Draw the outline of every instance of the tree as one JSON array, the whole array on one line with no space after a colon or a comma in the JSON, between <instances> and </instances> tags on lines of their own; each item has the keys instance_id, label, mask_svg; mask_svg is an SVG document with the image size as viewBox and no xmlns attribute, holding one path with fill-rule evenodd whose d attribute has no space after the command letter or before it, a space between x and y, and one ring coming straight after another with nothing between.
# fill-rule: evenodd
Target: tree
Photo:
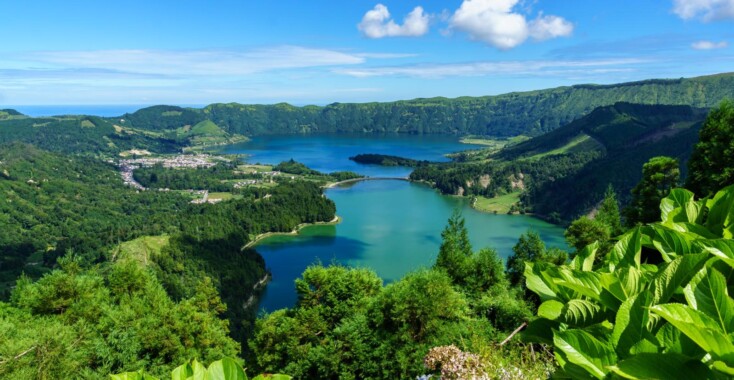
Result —
<instances>
[{"instance_id":1,"label":"tree","mask_svg":"<svg viewBox=\"0 0 734 380\"><path fill-rule=\"evenodd\" d=\"M525 234L521 235L513 249L513 254L507 259L507 275L509 280L512 285L517 285L522 283L524 278L523 274L525 267L525 262L533 262L542 257L546 249L544 243L537 232L528 230Z\"/></svg>"},{"instance_id":2,"label":"tree","mask_svg":"<svg viewBox=\"0 0 734 380\"><path fill-rule=\"evenodd\" d=\"M442 232L442 242L434 268L444 269L456 284L464 284L468 274L468 261L472 254L472 250L464 220L457 208L448 220L448 224Z\"/></svg>"},{"instance_id":3,"label":"tree","mask_svg":"<svg viewBox=\"0 0 734 380\"><path fill-rule=\"evenodd\" d=\"M610 230L607 225L597 220L591 219L585 216L583 216L571 223L571 224L564 233L565 236L568 243L575 248L577 252L581 250L588 245L596 241L600 241L603 244L608 242L610 238Z\"/></svg>"},{"instance_id":4,"label":"tree","mask_svg":"<svg viewBox=\"0 0 734 380\"><path fill-rule=\"evenodd\" d=\"M712 195L714 191L734 183L734 103L730 100L724 100L718 107L711 110L699 134L699 141L695 146L688 165L689 171L686 184L687 188L702 196Z\"/></svg>"},{"instance_id":5,"label":"tree","mask_svg":"<svg viewBox=\"0 0 734 380\"><path fill-rule=\"evenodd\" d=\"M513 254L507 259L507 277L511 285L515 286L524 283L524 271L526 262L548 262L560 265L566 262L567 258L567 252L557 248L546 249L545 244L542 240L537 232L529 230L519 238L517 243L513 248Z\"/></svg>"},{"instance_id":6,"label":"tree","mask_svg":"<svg viewBox=\"0 0 734 380\"><path fill-rule=\"evenodd\" d=\"M651 158L648 162L643 165L643 175L641 180L632 190L632 200L629 206L625 209L626 223L629 227L637 224L654 222L658 220L660 216L660 211L658 206L661 200L669 194L671 189L677 186L679 182L680 172L678 161L674 158L661 156Z\"/></svg>"},{"instance_id":7,"label":"tree","mask_svg":"<svg viewBox=\"0 0 734 380\"><path fill-rule=\"evenodd\" d=\"M620 215L619 206L616 195L613 188L610 183L607 189L603 200L595 217L596 220L607 225L610 229L610 236L617 236L623 232Z\"/></svg>"}]
</instances>

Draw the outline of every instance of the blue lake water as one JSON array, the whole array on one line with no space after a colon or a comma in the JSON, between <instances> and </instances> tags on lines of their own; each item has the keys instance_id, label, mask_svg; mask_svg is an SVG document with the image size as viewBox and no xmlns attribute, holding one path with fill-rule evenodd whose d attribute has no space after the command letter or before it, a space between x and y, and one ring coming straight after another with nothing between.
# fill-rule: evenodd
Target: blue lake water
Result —
<instances>
[{"instance_id":1,"label":"blue lake water","mask_svg":"<svg viewBox=\"0 0 734 380\"><path fill-rule=\"evenodd\" d=\"M334 226L313 226L305 228L297 236L274 236L260 242L255 248L264 258L272 277L260 302L260 308L270 311L295 305L296 299L294 282L308 265L337 263L357 267L371 268L387 282L398 279L410 271L433 265L440 245L440 234L454 209L460 209L465 219L470 238L475 250L487 247L495 248L501 257L507 258L520 235L530 229L537 231L548 246L566 248L562 228L528 216L487 214L471 209L468 199L442 195L425 185L396 180L363 181L349 186L328 189L325 194L335 202L342 223ZM444 136L368 135L290 135L257 137L250 142L224 147L219 151L225 153L248 154L247 162L273 164L292 158L322 172L349 170L370 176L407 176L412 169L401 167L385 167L356 164L347 158L360 153L378 153L432 161L446 160L444 154L476 147L459 143L457 138Z\"/></svg>"},{"instance_id":2,"label":"blue lake water","mask_svg":"<svg viewBox=\"0 0 734 380\"><path fill-rule=\"evenodd\" d=\"M460 143L456 137L448 136L428 136L402 135L329 134L325 135L283 135L254 137L251 141L227 146L221 149L222 153L248 154L246 161L250 163L262 163L275 164L292 158L307 165L311 168L325 173L346 170L369 176L405 177L411 172L411 168L399 167L386 167L374 165L360 165L347 158L362 153L395 155L419 160L438 161L448 161L444 154L458 151L477 148L478 146Z\"/></svg>"}]
</instances>

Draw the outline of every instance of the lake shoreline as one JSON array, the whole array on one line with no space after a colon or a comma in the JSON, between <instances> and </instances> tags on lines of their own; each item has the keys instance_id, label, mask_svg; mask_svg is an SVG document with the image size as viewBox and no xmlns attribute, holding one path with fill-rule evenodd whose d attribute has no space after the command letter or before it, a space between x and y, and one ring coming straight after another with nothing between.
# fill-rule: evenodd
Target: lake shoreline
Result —
<instances>
[{"instance_id":1,"label":"lake shoreline","mask_svg":"<svg viewBox=\"0 0 734 380\"><path fill-rule=\"evenodd\" d=\"M297 235L302 229L310 226L329 225L336 225L342 222L342 218L337 215L336 214L333 220L325 222L303 223L296 226L292 231L288 232L268 232L257 235L254 239L247 243L242 249L246 249L254 247L263 240L270 237L275 236L292 236Z\"/></svg>"}]
</instances>

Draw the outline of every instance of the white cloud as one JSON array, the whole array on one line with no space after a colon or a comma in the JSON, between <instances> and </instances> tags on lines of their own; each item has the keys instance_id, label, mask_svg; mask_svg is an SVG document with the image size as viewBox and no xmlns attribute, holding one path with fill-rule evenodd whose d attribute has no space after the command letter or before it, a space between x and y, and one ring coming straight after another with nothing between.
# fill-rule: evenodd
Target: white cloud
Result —
<instances>
[{"instance_id":1,"label":"white cloud","mask_svg":"<svg viewBox=\"0 0 734 380\"><path fill-rule=\"evenodd\" d=\"M530 36L536 40L542 41L554 38L570 36L573 31L573 24L566 20L560 17L551 15L545 16L539 14L539 17L529 23Z\"/></svg>"},{"instance_id":2,"label":"white cloud","mask_svg":"<svg viewBox=\"0 0 734 380\"><path fill-rule=\"evenodd\" d=\"M727 19L734 19L734 0L673 0L674 5L673 12L683 19L688 20L688 19L699 18L705 21L713 21Z\"/></svg>"},{"instance_id":3,"label":"white cloud","mask_svg":"<svg viewBox=\"0 0 734 380\"><path fill-rule=\"evenodd\" d=\"M382 4L378 4L371 10L366 12L358 26L363 35L369 38L398 37L415 37L425 35L429 29L429 17L420 6L416 7L406 16L402 25L399 25L390 18L390 14L388 8Z\"/></svg>"},{"instance_id":4,"label":"white cloud","mask_svg":"<svg viewBox=\"0 0 734 380\"><path fill-rule=\"evenodd\" d=\"M499 75L503 76L510 75L566 75L572 73L583 73L592 74L629 71L634 70L637 65L650 62L646 60L633 58L623 59L574 60L564 61L511 61L489 62L477 62L446 64L376 67L366 68L344 68L333 70L337 73L360 78L373 77L399 76L429 78L485 76Z\"/></svg>"},{"instance_id":5,"label":"white cloud","mask_svg":"<svg viewBox=\"0 0 734 380\"><path fill-rule=\"evenodd\" d=\"M707 50L720 49L728 47L728 42L726 41L715 42L711 41L701 40L703 41L698 41L691 44L691 47L696 50Z\"/></svg>"},{"instance_id":6,"label":"white cloud","mask_svg":"<svg viewBox=\"0 0 734 380\"><path fill-rule=\"evenodd\" d=\"M551 15L547 16L540 15L535 19L528 22L525 15L513 11L520 0L464 0L459 8L450 19L450 27L467 33L473 39L482 41L503 50L511 49L525 42L529 37L539 41L570 35L573 30L573 24L563 18Z\"/></svg>"}]
</instances>

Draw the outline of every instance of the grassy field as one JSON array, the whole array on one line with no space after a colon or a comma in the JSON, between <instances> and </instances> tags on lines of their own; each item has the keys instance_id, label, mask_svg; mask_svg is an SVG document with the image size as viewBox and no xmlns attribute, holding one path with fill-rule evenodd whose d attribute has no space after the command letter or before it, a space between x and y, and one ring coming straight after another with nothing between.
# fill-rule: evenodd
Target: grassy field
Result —
<instances>
[{"instance_id":1,"label":"grassy field","mask_svg":"<svg viewBox=\"0 0 734 380\"><path fill-rule=\"evenodd\" d=\"M164 246L168 245L170 237L167 235L160 235L158 236L145 236L123 243L112 249L111 253L114 260L133 260L147 266L151 253L159 253Z\"/></svg>"},{"instance_id":2,"label":"grassy field","mask_svg":"<svg viewBox=\"0 0 734 380\"><path fill-rule=\"evenodd\" d=\"M546 156L563 154L591 150L601 150L605 148L595 140L585 133L581 133L563 146L546 152L536 154L526 158L530 160L536 160Z\"/></svg>"},{"instance_id":3,"label":"grassy field","mask_svg":"<svg viewBox=\"0 0 734 380\"><path fill-rule=\"evenodd\" d=\"M232 193L228 192L210 192L209 195L209 199L220 199L223 201L240 198L243 196L239 195L233 195Z\"/></svg>"},{"instance_id":4,"label":"grassy field","mask_svg":"<svg viewBox=\"0 0 734 380\"><path fill-rule=\"evenodd\" d=\"M499 197L489 198L478 196L472 206L479 211L491 213L500 213L505 214L509 212L511 206L519 201L520 192L513 192Z\"/></svg>"}]
</instances>

